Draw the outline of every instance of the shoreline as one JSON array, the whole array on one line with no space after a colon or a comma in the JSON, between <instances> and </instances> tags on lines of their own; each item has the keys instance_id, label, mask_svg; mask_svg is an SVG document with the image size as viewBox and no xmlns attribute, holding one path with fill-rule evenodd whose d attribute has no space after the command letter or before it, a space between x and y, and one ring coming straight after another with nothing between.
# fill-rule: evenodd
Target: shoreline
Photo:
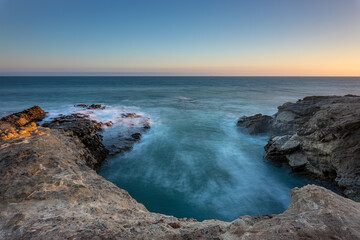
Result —
<instances>
[{"instance_id":1,"label":"shoreline","mask_svg":"<svg viewBox=\"0 0 360 240\"><path fill-rule=\"evenodd\" d=\"M325 188L313 185L308 185L300 189L296 188L291 191L292 203L284 213L276 215L244 216L228 223L216 220L206 220L201 222L186 218L181 219L166 215L149 212L126 192L98 175L93 168L106 159L106 151L101 147L102 139L98 137L99 124L82 116L62 117L46 127L37 126L35 121L45 115L39 107L30 111L21 113L9 118L0 119L1 133L9 129L0 143L1 199L0 210L0 237L6 239L19 238L23 239L42 238L60 239L65 238L90 238L121 239L125 238L164 239L202 239L235 239L240 237L244 239L278 239L299 238L309 236L325 239L329 236L343 238L360 238L360 204L333 193ZM346 226L350 230L345 230L341 226ZM300 213L303 219L297 218Z\"/></svg>"},{"instance_id":2,"label":"shoreline","mask_svg":"<svg viewBox=\"0 0 360 240\"><path fill-rule=\"evenodd\" d=\"M295 103L286 103L278 107L278 112L273 116L258 114L250 117L244 116L238 120L237 126L250 134L267 134L270 136L267 145L264 147L266 152L265 158L274 163L284 163L291 167L292 171L303 175L307 175L315 179L325 181L336 184L340 189L344 195L356 201L360 201L360 182L358 181L360 174L359 167L360 149L358 148L360 140L360 97L355 95L346 95L342 97L336 96L318 96L308 97L299 100Z\"/></svg>"}]
</instances>

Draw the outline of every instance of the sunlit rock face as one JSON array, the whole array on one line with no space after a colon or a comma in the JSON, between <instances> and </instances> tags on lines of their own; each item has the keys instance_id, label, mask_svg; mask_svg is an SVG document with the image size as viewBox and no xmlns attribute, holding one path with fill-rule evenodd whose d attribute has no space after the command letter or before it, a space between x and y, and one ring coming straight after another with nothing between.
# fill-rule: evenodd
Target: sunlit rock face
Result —
<instances>
[{"instance_id":1,"label":"sunlit rock face","mask_svg":"<svg viewBox=\"0 0 360 240\"><path fill-rule=\"evenodd\" d=\"M40 107L36 106L18 113L12 114L1 119L0 120L0 141L16 138L21 138L33 135L41 135L45 133L46 129L39 129L34 121L40 120L44 118L46 114Z\"/></svg>"},{"instance_id":2,"label":"sunlit rock face","mask_svg":"<svg viewBox=\"0 0 360 240\"><path fill-rule=\"evenodd\" d=\"M45 117L46 113L38 106L35 106L31 108L18 113L15 113L5 117L0 120L6 122L7 122L12 124L18 127L21 127L33 121L41 120L41 119Z\"/></svg>"},{"instance_id":3,"label":"sunlit rock face","mask_svg":"<svg viewBox=\"0 0 360 240\"><path fill-rule=\"evenodd\" d=\"M293 189L291 193L292 203L286 212L278 215L248 216L241 217L232 222L225 222L214 220L199 222L193 219L179 218L150 212L141 204L137 202L126 192L98 175L93 169L94 165L89 164L88 160L93 153L80 137L63 124L64 130L58 127L54 129L37 127L38 130L44 130L44 134L12 138L0 141L0 239L7 239L330 239L360 239L360 204L340 196L322 187L312 185ZM92 132L94 123L84 123L84 119L72 119L73 126L81 126L84 132ZM9 123L0 122L4 129Z\"/></svg>"},{"instance_id":4,"label":"sunlit rock face","mask_svg":"<svg viewBox=\"0 0 360 240\"><path fill-rule=\"evenodd\" d=\"M260 119L264 116L257 115L250 117L244 117L239 120L238 125L243 128L248 129L250 133L265 133L271 136L268 143L265 147L267 158L273 161L285 161L296 171L301 171L312 175L321 179L326 179L337 183L344 191L345 195L355 200L360 201L360 151L359 145L360 141L360 97L351 95L342 97L336 96L319 96L307 97L294 103L286 103L278 108L278 111L272 119L265 122L262 119L262 124L258 126L253 119L255 118Z\"/></svg>"}]
</instances>

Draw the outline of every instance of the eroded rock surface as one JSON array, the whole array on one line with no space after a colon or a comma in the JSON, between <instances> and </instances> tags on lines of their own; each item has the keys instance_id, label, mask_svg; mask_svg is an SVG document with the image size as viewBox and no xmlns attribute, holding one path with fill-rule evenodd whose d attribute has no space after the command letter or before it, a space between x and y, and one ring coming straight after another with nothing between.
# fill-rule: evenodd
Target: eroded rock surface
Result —
<instances>
[{"instance_id":1,"label":"eroded rock surface","mask_svg":"<svg viewBox=\"0 0 360 240\"><path fill-rule=\"evenodd\" d=\"M103 123L95 121L90 119L88 115L78 113L59 117L48 123L43 124L43 126L53 129L61 129L79 138L79 139L91 153L86 160L88 166L92 168L98 168L101 164L106 158L109 152L104 145L102 141L102 136L98 132Z\"/></svg>"},{"instance_id":2,"label":"eroded rock surface","mask_svg":"<svg viewBox=\"0 0 360 240\"><path fill-rule=\"evenodd\" d=\"M267 126L257 126L252 119L257 118L264 124L266 123L263 116L256 115L252 117L244 117L239 120L238 125L242 127L250 129L249 133L266 133L271 136L269 141L265 148L267 158L273 161L285 161L296 171L301 171L312 175L318 178L328 180L337 183L343 190L345 195L355 200L360 201L360 97L351 95L345 96L319 96L307 97L294 103L286 103L278 108L278 111L272 119L267 121Z\"/></svg>"},{"instance_id":3,"label":"eroded rock surface","mask_svg":"<svg viewBox=\"0 0 360 240\"><path fill-rule=\"evenodd\" d=\"M150 212L141 204L137 202L126 192L98 175L89 165L87 160L92 153L79 137L71 131L59 128L36 127L45 133L41 135L35 134L20 138L13 138L0 141L0 239L164 239L360 239L360 203L342 197L322 187L309 185L300 189L294 188L291 193L292 203L286 212L278 215L248 216L241 217L232 222L225 222L214 220L198 222L193 219L182 219ZM92 128L89 123L84 126Z\"/></svg>"},{"instance_id":4,"label":"eroded rock surface","mask_svg":"<svg viewBox=\"0 0 360 240\"><path fill-rule=\"evenodd\" d=\"M12 114L8 116L2 118L0 121L10 123L18 127L21 127L31 122L43 119L46 115L46 114L39 106L35 106L33 107L25 110L21 112Z\"/></svg>"},{"instance_id":5,"label":"eroded rock surface","mask_svg":"<svg viewBox=\"0 0 360 240\"><path fill-rule=\"evenodd\" d=\"M243 127L246 131L247 133L252 134L259 134L266 133L271 131L271 125L273 121L273 119L271 116L259 114L257 114L249 117L245 116L244 116L238 120L237 125Z\"/></svg>"},{"instance_id":6,"label":"eroded rock surface","mask_svg":"<svg viewBox=\"0 0 360 240\"><path fill-rule=\"evenodd\" d=\"M34 121L38 121L44 118L46 114L39 106L35 106L31 108L18 113L15 113L0 119L0 141L5 141L5 140L22 138L33 135L40 135L44 134L44 129L38 129L37 125Z\"/></svg>"}]
</instances>

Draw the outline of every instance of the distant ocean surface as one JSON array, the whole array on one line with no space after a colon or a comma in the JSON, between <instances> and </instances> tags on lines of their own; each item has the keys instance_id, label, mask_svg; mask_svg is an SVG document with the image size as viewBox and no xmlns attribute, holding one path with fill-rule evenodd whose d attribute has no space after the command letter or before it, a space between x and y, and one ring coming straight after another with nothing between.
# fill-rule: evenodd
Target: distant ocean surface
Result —
<instances>
[{"instance_id":1,"label":"distant ocean surface","mask_svg":"<svg viewBox=\"0 0 360 240\"><path fill-rule=\"evenodd\" d=\"M240 116L260 113L273 115L277 110L277 106L289 101L295 101L308 95L340 95L351 94L360 95L360 78L266 77L0 77L0 117L37 105L54 116L60 113L69 113L76 110L72 105L82 103L88 104L97 103L109 106L107 110L97 112L93 118L104 121L118 117L121 111L133 111L148 116L152 122L152 127L134 147L132 151L109 158L99 171L100 175L127 191L138 201L146 206L148 210L180 217L191 217L200 220L215 218L221 220L231 221L242 215L276 214L284 211L290 204L289 189L307 184L306 180L292 174L288 170L272 165L263 159L267 136L250 136L239 131L235 123ZM122 131L115 128L109 128L103 133L106 139L106 131L110 132Z\"/></svg>"}]
</instances>

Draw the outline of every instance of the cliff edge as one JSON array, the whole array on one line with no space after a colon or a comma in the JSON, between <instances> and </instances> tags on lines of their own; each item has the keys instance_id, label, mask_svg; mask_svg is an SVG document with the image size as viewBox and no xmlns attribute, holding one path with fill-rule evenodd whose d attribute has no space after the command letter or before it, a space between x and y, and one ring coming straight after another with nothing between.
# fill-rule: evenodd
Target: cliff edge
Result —
<instances>
[{"instance_id":1,"label":"cliff edge","mask_svg":"<svg viewBox=\"0 0 360 240\"><path fill-rule=\"evenodd\" d=\"M87 138L75 133L71 128L52 128L37 126L35 117L20 127L14 124L10 118L0 120L2 138L0 142L0 239L360 239L360 204L349 199L344 198L322 187L309 185L300 189L296 188L291 191L292 205L283 213L278 215L246 216L241 217L232 222L225 222L214 220L199 222L193 219L183 218L182 219L150 212L123 190L98 175L94 169L100 160L94 156L101 157L104 150L100 148L97 154L92 148L93 144L86 144L89 139L99 140L94 131L86 131L94 137ZM90 119L81 119L81 125L94 130ZM18 134L9 135L10 130ZM27 131L21 128L32 128Z\"/></svg>"},{"instance_id":2,"label":"cliff edge","mask_svg":"<svg viewBox=\"0 0 360 240\"><path fill-rule=\"evenodd\" d=\"M327 180L337 184L343 191L344 195L356 201L360 201L360 96L347 95L345 96L317 96L307 97L294 103L286 103L279 107L277 112L273 117L259 114L249 117L245 116L239 119L237 125L250 134L270 134L270 139L265 147L266 153L266 158L272 161L288 163L294 171L305 173L319 179Z\"/></svg>"}]
</instances>

